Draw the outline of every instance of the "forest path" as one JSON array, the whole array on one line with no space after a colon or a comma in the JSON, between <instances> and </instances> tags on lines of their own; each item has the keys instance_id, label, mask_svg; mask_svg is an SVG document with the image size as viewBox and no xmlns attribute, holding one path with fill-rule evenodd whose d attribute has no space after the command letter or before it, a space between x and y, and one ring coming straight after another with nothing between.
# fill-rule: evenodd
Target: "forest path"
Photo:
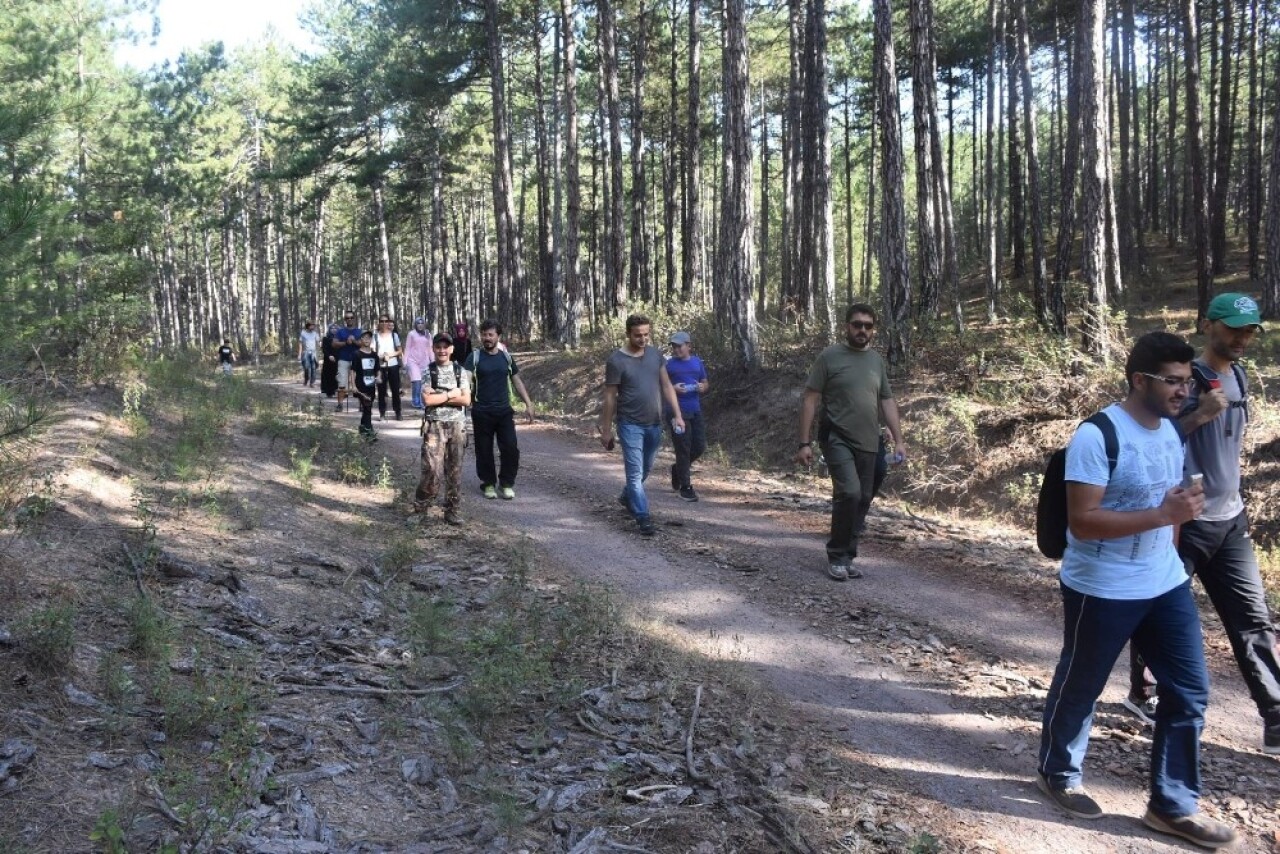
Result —
<instances>
[{"instance_id":1,"label":"forest path","mask_svg":"<svg viewBox=\"0 0 1280 854\"><path fill-rule=\"evenodd\" d=\"M647 486L658 535L644 538L616 501L623 479L619 453L603 453L594 437L545 422L518 425L521 461L515 501L482 499L470 447L464 461L463 515L469 524L516 531L533 539L551 560L575 577L606 585L664 636L709 655L735 658L796 705L796 718L778 725L823 730L831 749L862 772L851 784L906 793L927 806L936 830L981 849L1014 852L1154 852L1190 849L1142 827L1149 734L1118 706L1126 687L1123 662L1117 665L1095 721L1086 781L1108 814L1099 822L1077 822L1045 803L1033 784L1040 710L1060 645L1060 605L1054 584L1027 582L1025 566L974 572L936 535L898 544L911 518L875 507L858 565L866 577L839 584L824 575L825 502L765 476L700 462L695 479L701 502L682 502L667 484L670 455L661 453ZM1276 763L1258 751L1261 726L1210 610L1204 612L1214 686L1204 741L1205 808L1247 831L1232 851L1269 851L1276 822L1280 786ZM418 415L406 407L405 421L375 421L381 448L405 470L417 471ZM335 423L354 427L358 413L335 415Z\"/></svg>"}]
</instances>

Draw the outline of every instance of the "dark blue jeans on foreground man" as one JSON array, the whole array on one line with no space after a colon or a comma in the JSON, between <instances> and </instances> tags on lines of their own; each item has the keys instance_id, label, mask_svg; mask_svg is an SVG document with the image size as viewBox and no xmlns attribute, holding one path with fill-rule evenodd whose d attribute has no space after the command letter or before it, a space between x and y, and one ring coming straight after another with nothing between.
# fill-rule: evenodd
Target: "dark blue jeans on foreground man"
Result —
<instances>
[{"instance_id":1,"label":"dark blue jeans on foreground man","mask_svg":"<svg viewBox=\"0 0 1280 854\"><path fill-rule=\"evenodd\" d=\"M1123 600L1096 598L1061 586L1065 615L1063 650L1046 701L1038 770L1055 790L1083 786L1082 762L1087 748L1094 711L1094 699L1101 694L1115 661L1131 638L1158 681L1158 703L1152 743L1150 783L1150 807L1165 817L1176 818L1196 813L1201 786L1198 753L1209 689L1199 617L1188 581L1153 599Z\"/></svg>"}]
</instances>

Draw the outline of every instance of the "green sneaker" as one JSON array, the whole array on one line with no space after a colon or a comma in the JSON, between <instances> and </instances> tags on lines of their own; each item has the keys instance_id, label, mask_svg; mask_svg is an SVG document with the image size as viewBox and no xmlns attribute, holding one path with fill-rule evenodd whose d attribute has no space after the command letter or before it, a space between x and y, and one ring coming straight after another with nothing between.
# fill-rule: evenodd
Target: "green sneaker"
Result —
<instances>
[{"instance_id":1,"label":"green sneaker","mask_svg":"<svg viewBox=\"0 0 1280 854\"><path fill-rule=\"evenodd\" d=\"M483 496L487 499L496 499L497 495L496 488L492 485L487 485L482 488Z\"/></svg>"},{"instance_id":2,"label":"green sneaker","mask_svg":"<svg viewBox=\"0 0 1280 854\"><path fill-rule=\"evenodd\" d=\"M509 486L500 487L499 493L500 497L505 500L513 500L515 497L515 493L513 488Z\"/></svg>"}]
</instances>

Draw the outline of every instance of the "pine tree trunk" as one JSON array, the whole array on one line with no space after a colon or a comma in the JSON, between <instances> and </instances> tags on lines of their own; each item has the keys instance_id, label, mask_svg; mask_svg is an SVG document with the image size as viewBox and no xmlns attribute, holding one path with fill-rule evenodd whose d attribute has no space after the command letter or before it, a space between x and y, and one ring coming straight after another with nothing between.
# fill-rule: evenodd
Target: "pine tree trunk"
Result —
<instances>
[{"instance_id":1,"label":"pine tree trunk","mask_svg":"<svg viewBox=\"0 0 1280 854\"><path fill-rule=\"evenodd\" d=\"M1258 101L1260 96L1258 58L1259 17L1259 0L1249 0L1248 85L1247 165L1246 172L1248 264L1250 278L1256 280L1262 278L1262 267L1260 261L1260 224L1262 209L1261 141L1259 124L1260 118Z\"/></svg>"},{"instance_id":2,"label":"pine tree trunk","mask_svg":"<svg viewBox=\"0 0 1280 854\"><path fill-rule=\"evenodd\" d=\"M1007 13L1006 67L1008 91L1007 112L1009 218L1008 241L1012 261L1011 278L1022 279L1026 272L1026 230L1025 195L1022 178L1023 156L1019 111L1020 95L1020 78L1017 69L1017 56L1015 26L1012 13Z\"/></svg>"},{"instance_id":3,"label":"pine tree trunk","mask_svg":"<svg viewBox=\"0 0 1280 854\"><path fill-rule=\"evenodd\" d=\"M582 310L582 293L579 264L580 195L579 154L577 102L576 50L572 0L560 0L560 22L563 51L564 74L565 172L565 237L563 245L564 315L559 324L560 343L574 349L580 346L580 325Z\"/></svg>"},{"instance_id":4,"label":"pine tree trunk","mask_svg":"<svg viewBox=\"0 0 1280 854\"><path fill-rule=\"evenodd\" d=\"M804 11L804 0L789 0L789 82L784 141L784 217L783 298L779 306L783 318L792 313L802 325L807 321L810 267L803 255L806 213L803 172L805 160L804 142L808 125L804 119L804 57L806 35Z\"/></svg>"},{"instance_id":5,"label":"pine tree trunk","mask_svg":"<svg viewBox=\"0 0 1280 854\"><path fill-rule=\"evenodd\" d=\"M553 284L554 242L551 227L553 217L549 186L552 169L546 113L546 88L544 84L542 3L538 0L531 7L534 75L532 105L535 142L536 231L537 241L536 268L538 272L535 290L541 297L541 314L539 326L544 337L549 340L556 338Z\"/></svg>"},{"instance_id":6,"label":"pine tree trunk","mask_svg":"<svg viewBox=\"0 0 1280 854\"><path fill-rule=\"evenodd\" d=\"M1196 0L1183 0L1183 35L1186 72L1187 158L1190 162L1193 203L1194 237L1197 265L1197 318L1203 318L1208 306L1212 288L1213 266L1209 230L1209 203L1204 154L1202 147L1199 93L1200 79L1199 43Z\"/></svg>"},{"instance_id":7,"label":"pine tree trunk","mask_svg":"<svg viewBox=\"0 0 1280 854\"><path fill-rule=\"evenodd\" d=\"M669 56L668 128L664 155L663 189L664 205L663 229L665 250L665 297L669 304L675 299L677 277L676 262L676 239L678 216L676 189L679 172L679 154L682 134L679 122L678 79L678 39L676 35L679 23L677 0L671 0L669 23L671 36L671 48Z\"/></svg>"},{"instance_id":8,"label":"pine tree trunk","mask_svg":"<svg viewBox=\"0 0 1280 854\"><path fill-rule=\"evenodd\" d=\"M1022 105L1027 154L1028 193L1030 212L1030 226L1032 250L1032 289L1037 320L1046 328L1051 328L1052 324L1048 308L1047 275L1044 245L1043 215L1041 210L1039 160L1032 80L1030 65L1030 50L1026 0L1015 0L1016 31L1018 43L1018 60L1023 93Z\"/></svg>"},{"instance_id":9,"label":"pine tree trunk","mask_svg":"<svg viewBox=\"0 0 1280 854\"><path fill-rule=\"evenodd\" d=\"M648 218L646 173L644 151L644 77L647 46L646 39L647 12L642 0L637 11L636 33L632 47L632 108L630 133L632 182L631 187L631 256L629 270L629 290L632 298L652 302L653 296L649 273L649 247L646 227Z\"/></svg>"},{"instance_id":10,"label":"pine tree trunk","mask_svg":"<svg viewBox=\"0 0 1280 854\"><path fill-rule=\"evenodd\" d=\"M486 21L491 82L494 163L492 170L492 183L496 240L497 246L496 291L508 300L523 295L524 273L516 220L511 167L510 142L507 120L503 51L499 21L499 0L486 0ZM466 317L471 305L461 305L459 317Z\"/></svg>"},{"instance_id":11,"label":"pine tree trunk","mask_svg":"<svg viewBox=\"0 0 1280 854\"><path fill-rule=\"evenodd\" d=\"M1084 349L1105 361L1109 360L1107 294L1107 227L1106 194L1108 181L1105 70L1105 0L1083 0L1080 5L1082 39L1076 58L1076 87L1079 93L1081 140L1080 192L1081 196L1081 226L1084 237L1083 274L1087 291L1087 303L1084 321Z\"/></svg>"},{"instance_id":12,"label":"pine tree trunk","mask_svg":"<svg viewBox=\"0 0 1280 854\"><path fill-rule=\"evenodd\" d=\"M1065 288L1071 274L1078 208L1077 204L1082 140L1080 127L1081 115L1081 95L1077 77L1082 54L1090 47L1082 16L1077 19L1072 52L1072 78L1068 86L1066 128L1060 186L1059 217L1054 274L1049 286L1049 306L1055 332L1060 335L1066 335Z\"/></svg>"},{"instance_id":13,"label":"pine tree trunk","mask_svg":"<svg viewBox=\"0 0 1280 854\"><path fill-rule=\"evenodd\" d=\"M934 164L931 143L932 124L936 119L936 111L931 110L932 102L928 94L934 83L929 63L933 34L930 0L910 0L910 26L912 50L912 78L917 214L917 245L920 267L920 289L917 316L924 325L933 322L938 316L941 270L939 238L936 228L937 216L934 190L937 179L936 170L940 164Z\"/></svg>"},{"instance_id":14,"label":"pine tree trunk","mask_svg":"<svg viewBox=\"0 0 1280 854\"><path fill-rule=\"evenodd\" d=\"M873 97L870 104L871 111L869 127L869 152L867 178L867 198L865 212L865 225L863 247L863 261L860 276L859 292L865 300L870 294L873 257L876 253L876 220L877 160L879 132L877 99Z\"/></svg>"},{"instance_id":15,"label":"pine tree trunk","mask_svg":"<svg viewBox=\"0 0 1280 854\"><path fill-rule=\"evenodd\" d=\"M729 309L731 331L735 353L741 366L750 370L758 367L757 333L752 299L753 249L752 216L751 129L749 99L749 64L745 0L724 0L723 85L724 110L722 195L717 287Z\"/></svg>"},{"instance_id":16,"label":"pine tree trunk","mask_svg":"<svg viewBox=\"0 0 1280 854\"><path fill-rule=\"evenodd\" d=\"M606 285L611 291L611 308L616 309L629 298L624 291L625 276L622 143L621 138L621 107L619 95L616 15L613 0L597 0L601 41L601 73L603 77L608 125L609 149L609 209L605 227Z\"/></svg>"},{"instance_id":17,"label":"pine tree trunk","mask_svg":"<svg viewBox=\"0 0 1280 854\"><path fill-rule=\"evenodd\" d=\"M884 302L884 319L887 359L891 365L903 365L910 355L910 312L912 300L905 205L903 194L904 158L900 132L901 122L892 26L892 12L888 0L873 0L876 102L881 134L881 233L879 243L880 284Z\"/></svg>"},{"instance_id":18,"label":"pine tree trunk","mask_svg":"<svg viewBox=\"0 0 1280 854\"><path fill-rule=\"evenodd\" d=\"M1176 29L1173 19L1174 12L1170 10L1166 18L1165 37L1165 54L1168 60L1167 87L1168 113L1166 125L1166 150L1165 167L1167 243L1170 248L1176 247L1182 234L1181 207L1179 200L1179 189L1182 183L1177 161L1177 128L1179 120L1178 97L1178 56L1175 46L1175 35Z\"/></svg>"},{"instance_id":19,"label":"pine tree trunk","mask_svg":"<svg viewBox=\"0 0 1280 854\"><path fill-rule=\"evenodd\" d=\"M987 319L990 324L995 322L999 309L999 250L996 233L995 216L995 151L997 51L999 24L999 0L989 0L988 16L990 28L988 46L985 105L986 109L985 176L984 188L985 192L986 290Z\"/></svg>"},{"instance_id":20,"label":"pine tree trunk","mask_svg":"<svg viewBox=\"0 0 1280 854\"><path fill-rule=\"evenodd\" d=\"M1128 83L1125 62L1125 47L1122 43L1122 31L1121 12L1117 8L1117 19L1112 29L1112 84L1115 94L1119 137L1120 167L1120 182L1118 227L1119 259L1122 269L1132 269L1136 259L1136 237L1134 231L1134 211L1131 205L1131 190L1135 177L1130 174L1131 115L1130 100L1132 95Z\"/></svg>"},{"instance_id":21,"label":"pine tree trunk","mask_svg":"<svg viewBox=\"0 0 1280 854\"><path fill-rule=\"evenodd\" d=\"M834 329L835 299L833 208L832 204L830 112L827 91L827 53L826 0L810 0L808 14L812 36L812 46L806 57L808 68L805 76L806 88L806 111L812 130L812 146L809 152L813 162L813 183L810 196L813 211L811 239L814 245L810 253L812 294L817 322L826 329Z\"/></svg>"},{"instance_id":22,"label":"pine tree trunk","mask_svg":"<svg viewBox=\"0 0 1280 854\"><path fill-rule=\"evenodd\" d=\"M756 315L760 317L766 316L766 289L768 278L768 266L770 258L770 176L769 119L764 83L760 87L760 148L761 156L760 179L760 213L759 217L760 245L757 279Z\"/></svg>"},{"instance_id":23,"label":"pine tree trunk","mask_svg":"<svg viewBox=\"0 0 1280 854\"><path fill-rule=\"evenodd\" d=\"M700 119L701 44L698 18L699 0L689 0L688 29L688 89L685 145L684 196L685 200L682 239L682 269L681 294L684 302L693 299L695 290L701 290L703 245L701 224L700 177Z\"/></svg>"},{"instance_id":24,"label":"pine tree trunk","mask_svg":"<svg viewBox=\"0 0 1280 854\"><path fill-rule=\"evenodd\" d=\"M1214 149L1215 176L1212 191L1210 215L1210 247L1213 274L1225 273L1227 239L1226 216L1233 145L1233 117L1234 93L1233 89L1234 13L1235 0L1226 0L1220 4L1223 12L1221 50L1220 87L1217 105L1216 142Z\"/></svg>"},{"instance_id":25,"label":"pine tree trunk","mask_svg":"<svg viewBox=\"0 0 1280 854\"><path fill-rule=\"evenodd\" d=\"M1262 291L1263 316L1272 319L1280 316L1280 122L1273 117L1268 185L1268 203L1266 217L1265 272ZM1280 73L1275 80L1275 96L1280 99Z\"/></svg>"}]
</instances>

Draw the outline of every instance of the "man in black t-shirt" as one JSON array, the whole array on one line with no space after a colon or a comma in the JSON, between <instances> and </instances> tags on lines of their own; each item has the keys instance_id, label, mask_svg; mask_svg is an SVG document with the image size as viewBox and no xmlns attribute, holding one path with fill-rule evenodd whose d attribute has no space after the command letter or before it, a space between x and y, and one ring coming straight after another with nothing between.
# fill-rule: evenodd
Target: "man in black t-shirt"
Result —
<instances>
[{"instance_id":1,"label":"man in black t-shirt","mask_svg":"<svg viewBox=\"0 0 1280 854\"><path fill-rule=\"evenodd\" d=\"M218 352L218 356L222 373L226 376L230 376L232 373L235 356L233 348L229 345L229 339L224 338Z\"/></svg>"},{"instance_id":2,"label":"man in black t-shirt","mask_svg":"<svg viewBox=\"0 0 1280 854\"><path fill-rule=\"evenodd\" d=\"M377 439L372 424L372 411L379 375L379 358L372 348L372 333L364 330L360 337L359 348L351 361L348 386L358 399L361 411L360 434L370 440Z\"/></svg>"},{"instance_id":3,"label":"man in black t-shirt","mask_svg":"<svg viewBox=\"0 0 1280 854\"><path fill-rule=\"evenodd\" d=\"M515 498L514 483L518 471L519 453L510 390L513 385L525 405L526 419L531 424L533 420L533 405L513 357L501 344L502 325L490 317L482 322L480 328L481 348L471 352L462 365L475 376L475 393L472 408L472 421L476 445L476 470L484 496L488 499L501 498L510 500ZM495 473L494 456L494 438L496 437L501 463L500 470Z\"/></svg>"}]
</instances>

